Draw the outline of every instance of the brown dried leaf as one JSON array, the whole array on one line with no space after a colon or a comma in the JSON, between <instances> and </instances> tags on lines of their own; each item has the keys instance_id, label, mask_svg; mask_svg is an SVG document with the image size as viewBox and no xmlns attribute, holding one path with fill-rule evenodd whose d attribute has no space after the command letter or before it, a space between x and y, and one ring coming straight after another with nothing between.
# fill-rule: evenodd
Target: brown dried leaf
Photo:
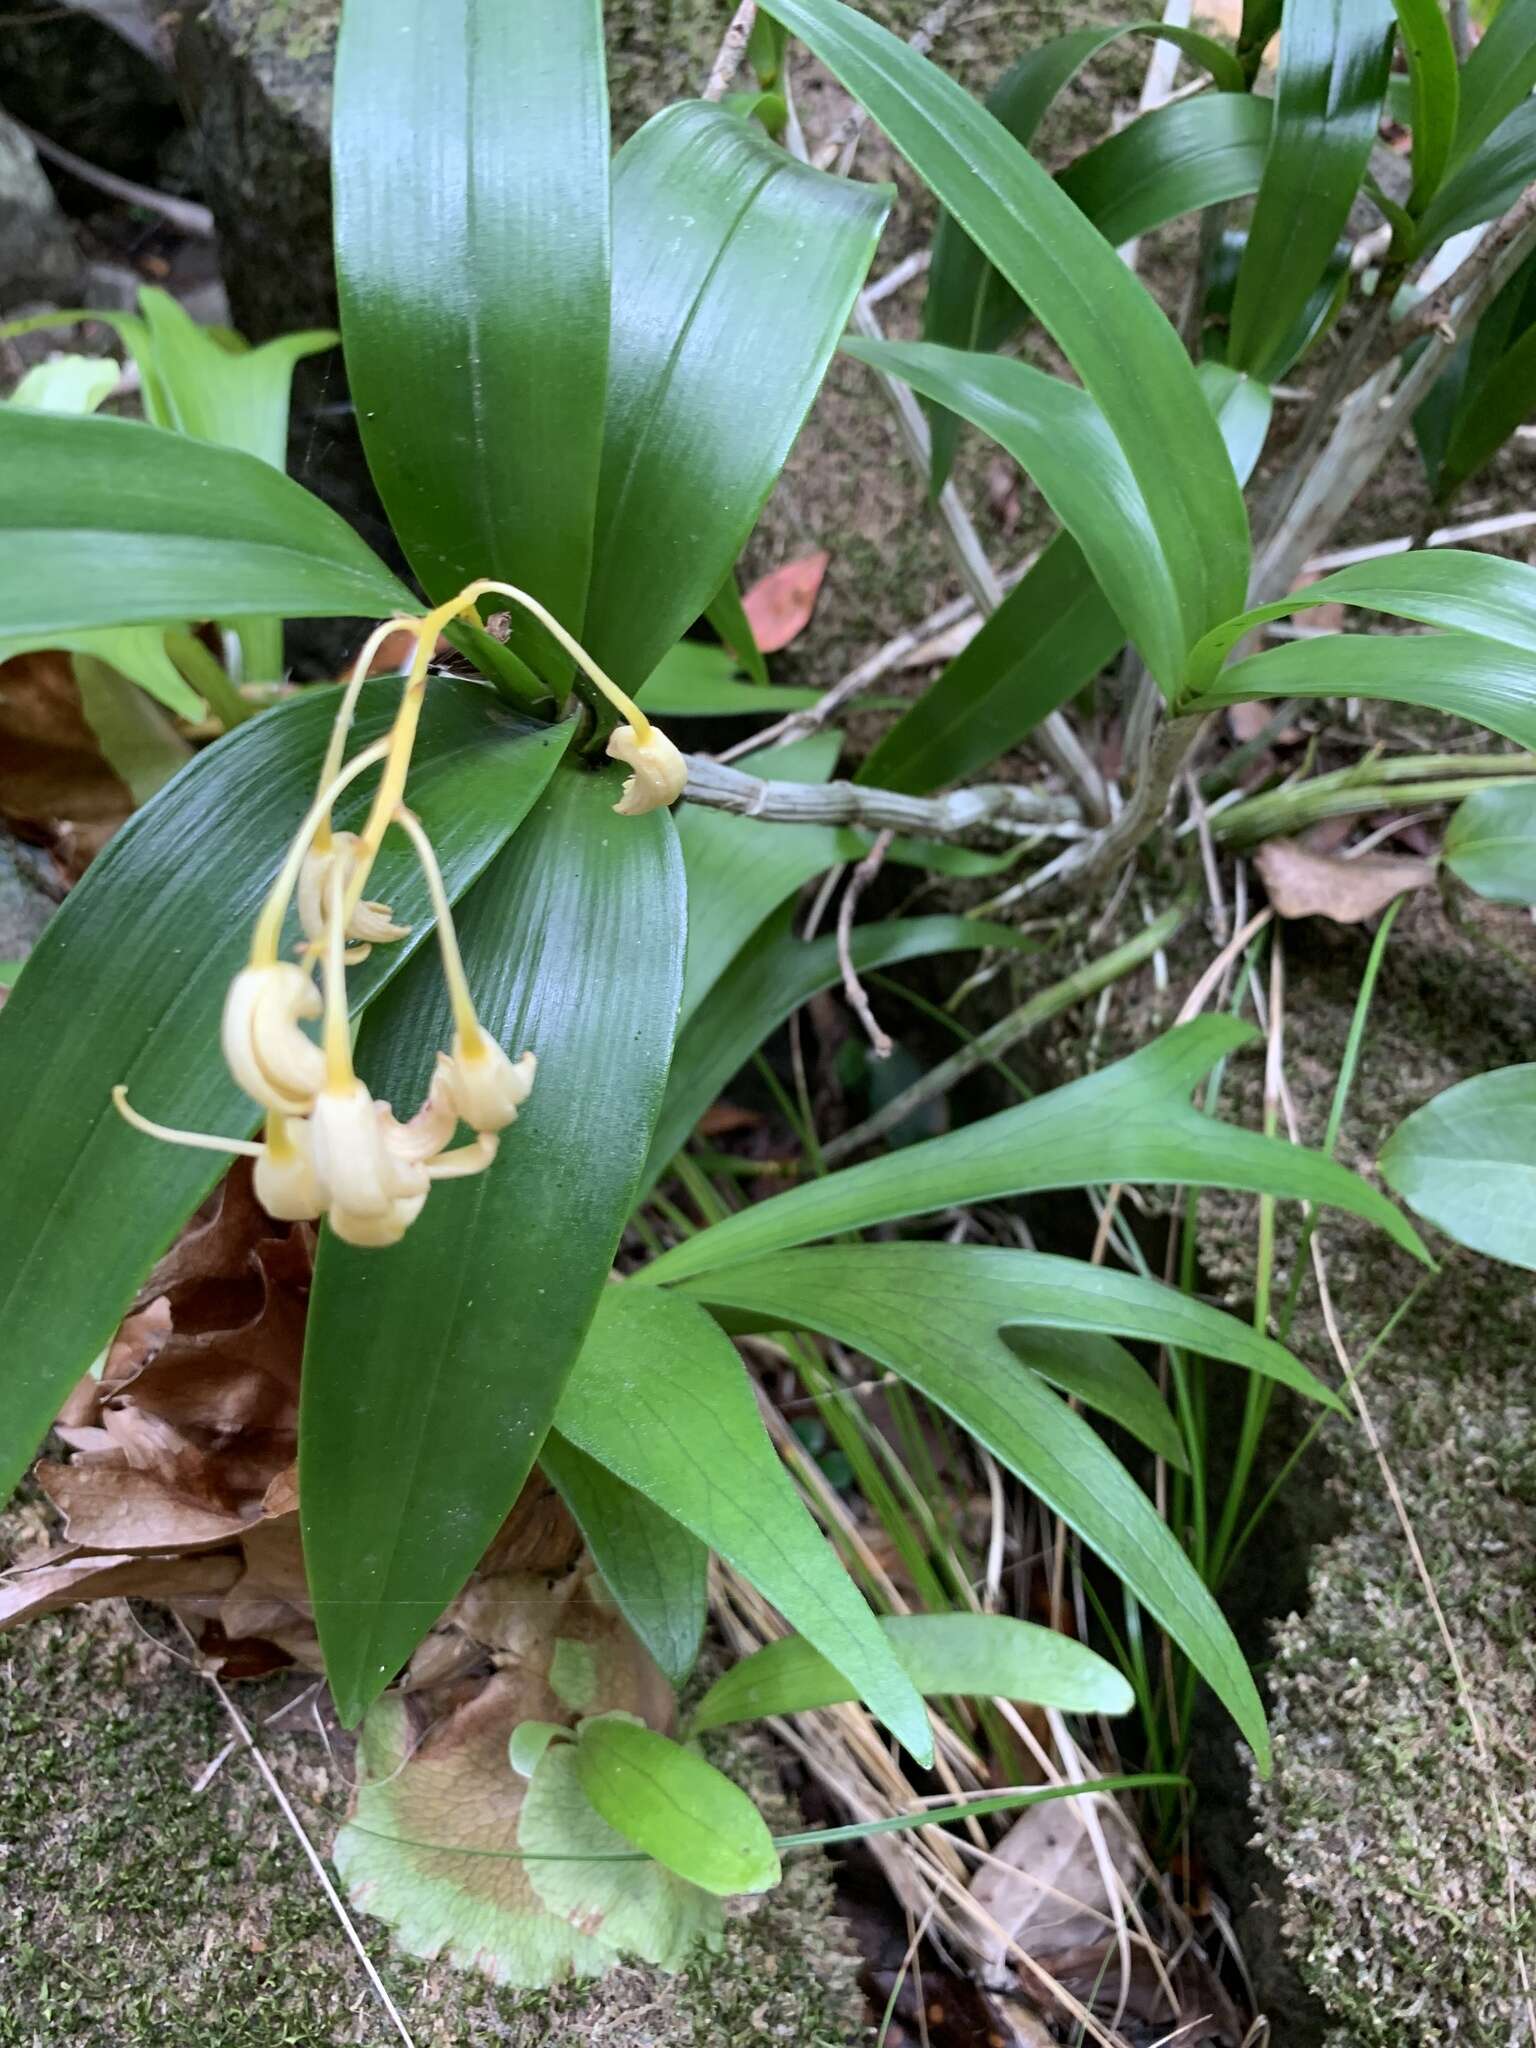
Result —
<instances>
[{"instance_id":1,"label":"brown dried leaf","mask_svg":"<svg viewBox=\"0 0 1536 2048\"><path fill-rule=\"evenodd\" d=\"M1000 1932L987 1934L986 1962L994 1973L1006 1969L1010 1942L1038 1959L1102 1938L1113 1911L1103 1868L1076 1801L1052 1802L1025 1810L1005 1834L988 1862L976 1872L969 1890ZM1137 1869L1133 1850L1108 1813L1102 1832L1113 1869L1133 1886Z\"/></svg>"},{"instance_id":2,"label":"brown dried leaf","mask_svg":"<svg viewBox=\"0 0 1536 2048\"><path fill-rule=\"evenodd\" d=\"M224 1594L239 1573L238 1559L226 1554L161 1557L114 1555L77 1556L71 1549L27 1567L18 1567L0 1576L0 1627L97 1599L126 1596L176 1601L193 1595Z\"/></svg>"},{"instance_id":3,"label":"brown dried leaf","mask_svg":"<svg viewBox=\"0 0 1536 2048\"><path fill-rule=\"evenodd\" d=\"M1433 882L1436 869L1431 861L1371 854L1350 860L1312 852L1294 840L1278 839L1267 842L1254 857L1277 915L1289 919L1318 915L1342 924L1356 924L1376 915L1398 895Z\"/></svg>"},{"instance_id":4,"label":"brown dried leaf","mask_svg":"<svg viewBox=\"0 0 1536 2048\"><path fill-rule=\"evenodd\" d=\"M781 650L795 639L810 620L831 557L827 551L817 551L787 563L756 582L743 596L743 607L760 650L765 654Z\"/></svg>"},{"instance_id":5,"label":"brown dried leaf","mask_svg":"<svg viewBox=\"0 0 1536 2048\"><path fill-rule=\"evenodd\" d=\"M167 1455L166 1465L176 1478L90 1456L66 1465L45 1461L36 1467L37 1482L65 1519L65 1540L86 1550L137 1553L206 1549L228 1543L244 1531L249 1518L222 1501L204 1459L191 1466L185 1452Z\"/></svg>"},{"instance_id":6,"label":"brown dried leaf","mask_svg":"<svg viewBox=\"0 0 1536 2048\"><path fill-rule=\"evenodd\" d=\"M70 656L59 651L19 655L0 664L0 816L19 836L49 849L66 881L74 881L135 806L129 788L107 762L83 710Z\"/></svg>"}]
</instances>

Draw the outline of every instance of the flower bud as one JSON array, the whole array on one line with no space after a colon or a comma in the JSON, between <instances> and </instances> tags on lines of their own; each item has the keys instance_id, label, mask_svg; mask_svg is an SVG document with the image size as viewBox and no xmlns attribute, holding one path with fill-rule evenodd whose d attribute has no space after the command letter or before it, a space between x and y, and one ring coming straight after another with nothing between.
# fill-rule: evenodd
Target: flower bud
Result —
<instances>
[{"instance_id":1,"label":"flower bud","mask_svg":"<svg viewBox=\"0 0 1536 2048\"><path fill-rule=\"evenodd\" d=\"M681 794L688 779L687 764L679 750L657 726L651 725L646 739L640 740L632 726L620 723L610 735L606 750L609 757L625 762L635 770L625 782L620 801L612 808L620 815L633 816L672 805Z\"/></svg>"},{"instance_id":2,"label":"flower bud","mask_svg":"<svg viewBox=\"0 0 1536 2048\"><path fill-rule=\"evenodd\" d=\"M326 1076L322 1049L301 1031L298 1019L319 1017L322 1009L321 995L307 973L295 963L279 961L243 969L232 982L224 1008L221 1033L224 1056L236 1083L263 1107L290 1115L307 1113Z\"/></svg>"},{"instance_id":3,"label":"flower bud","mask_svg":"<svg viewBox=\"0 0 1536 2048\"><path fill-rule=\"evenodd\" d=\"M537 1067L536 1055L526 1051L515 1061L477 1024L472 1038L456 1030L451 1055L439 1054L433 1090L441 1079L444 1092L461 1120L477 1132L499 1131L512 1123L531 1092Z\"/></svg>"},{"instance_id":4,"label":"flower bud","mask_svg":"<svg viewBox=\"0 0 1536 2048\"><path fill-rule=\"evenodd\" d=\"M323 1089L317 1097L311 1119L313 1162L328 1207L361 1219L384 1217L398 1198L417 1191L406 1182L407 1163L392 1158L387 1147L377 1105L359 1079L344 1089ZM424 1174L420 1191L425 1192Z\"/></svg>"}]
</instances>

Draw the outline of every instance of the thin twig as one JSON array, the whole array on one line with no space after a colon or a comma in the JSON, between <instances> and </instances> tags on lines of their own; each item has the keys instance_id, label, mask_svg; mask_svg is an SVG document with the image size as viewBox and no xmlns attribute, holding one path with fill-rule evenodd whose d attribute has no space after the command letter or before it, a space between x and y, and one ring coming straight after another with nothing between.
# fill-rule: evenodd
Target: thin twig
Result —
<instances>
[{"instance_id":1,"label":"thin twig","mask_svg":"<svg viewBox=\"0 0 1536 2048\"><path fill-rule=\"evenodd\" d=\"M214 1693L236 1733L240 1745L245 1748L308 1861L345 1936L359 1960L371 1986L405 2047L414 2048L413 2038L369 1954L310 1837L236 1705L213 1671L200 1662L196 1668ZM195 1641L178 1616L178 1625L196 1649Z\"/></svg>"},{"instance_id":2,"label":"thin twig","mask_svg":"<svg viewBox=\"0 0 1536 2048\"><path fill-rule=\"evenodd\" d=\"M1184 900L1128 942L1039 993L932 1068L857 1127L829 1141L822 1154L828 1166L873 1143L984 1066L995 1061L1052 1018L1134 970L1165 944L1183 921L1190 905Z\"/></svg>"},{"instance_id":3,"label":"thin twig","mask_svg":"<svg viewBox=\"0 0 1536 2048\"><path fill-rule=\"evenodd\" d=\"M16 122L40 155L104 194L158 213L182 234L199 239L212 239L217 231L213 212L203 205L138 184L96 166L24 124Z\"/></svg>"},{"instance_id":4,"label":"thin twig","mask_svg":"<svg viewBox=\"0 0 1536 2048\"><path fill-rule=\"evenodd\" d=\"M875 1059L888 1060L894 1048L892 1040L879 1024L853 962L851 948L854 915L859 899L878 874L894 837L893 831L888 828L879 833L866 856L853 869L840 902L836 930L836 944L845 998L863 1026Z\"/></svg>"},{"instance_id":5,"label":"thin twig","mask_svg":"<svg viewBox=\"0 0 1536 2048\"><path fill-rule=\"evenodd\" d=\"M687 756L689 775L685 799L703 807L775 822L854 826L930 839L965 840L976 837L1079 836L1083 831L1076 805L1068 798L1007 784L980 785L931 799L843 781L815 784L759 779L707 756Z\"/></svg>"},{"instance_id":6,"label":"thin twig","mask_svg":"<svg viewBox=\"0 0 1536 2048\"><path fill-rule=\"evenodd\" d=\"M741 0L724 36L702 95L706 102L719 102L729 88L743 59L755 22L758 0Z\"/></svg>"}]
</instances>

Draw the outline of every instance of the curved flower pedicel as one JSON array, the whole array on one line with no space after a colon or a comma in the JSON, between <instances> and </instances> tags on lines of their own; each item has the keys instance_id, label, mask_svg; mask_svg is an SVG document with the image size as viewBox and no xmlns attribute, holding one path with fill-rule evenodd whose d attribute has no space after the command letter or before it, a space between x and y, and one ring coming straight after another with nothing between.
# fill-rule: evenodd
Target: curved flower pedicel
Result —
<instances>
[{"instance_id":1,"label":"curved flower pedicel","mask_svg":"<svg viewBox=\"0 0 1536 2048\"><path fill-rule=\"evenodd\" d=\"M237 1084L268 1113L260 1142L176 1130L143 1116L129 1104L123 1086L113 1089L114 1104L132 1126L163 1141L253 1158L255 1194L272 1216L293 1221L326 1219L343 1240L368 1247L396 1243L421 1212L434 1181L482 1172L533 1087L538 1062L530 1050L513 1059L480 1024L465 974L450 904L431 840L403 800L431 656L442 628L489 594L503 595L533 613L623 718L606 745L609 755L633 767L615 811L632 816L675 802L686 781L686 762L673 744L536 600L510 585L482 579L419 619L387 619L365 641L344 688L313 802L289 848L253 930L250 959L231 984L220 1029L224 1057ZM452 1048L438 1052L426 1101L407 1122L373 1097L353 1067L345 968L408 933L385 904L362 893L389 826L405 831L428 883L453 1019ZM395 721L388 735L345 762L346 743L370 664L383 641L404 628L416 641ZM383 770L361 833L334 831L330 814L338 795L375 765ZM304 940L297 961L280 957L282 926L295 899ZM451 1148L460 1123L476 1134L472 1142ZM322 1018L318 1044L302 1027Z\"/></svg>"}]
</instances>

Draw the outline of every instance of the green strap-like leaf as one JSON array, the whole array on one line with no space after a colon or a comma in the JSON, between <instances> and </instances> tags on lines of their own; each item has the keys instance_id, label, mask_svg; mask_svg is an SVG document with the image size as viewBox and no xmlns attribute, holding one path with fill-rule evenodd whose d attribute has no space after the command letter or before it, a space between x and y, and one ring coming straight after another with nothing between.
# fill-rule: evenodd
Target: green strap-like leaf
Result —
<instances>
[{"instance_id":1,"label":"green strap-like leaf","mask_svg":"<svg viewBox=\"0 0 1536 2048\"><path fill-rule=\"evenodd\" d=\"M952 80L895 36L837 0L776 0L771 11L798 35L850 90L1056 340L1119 441L1179 577L1179 605L1187 645L1233 608L1246 584L1249 556L1246 518L1238 484L1183 346L1153 299L1021 144Z\"/></svg>"},{"instance_id":2,"label":"green strap-like leaf","mask_svg":"<svg viewBox=\"0 0 1536 2048\"><path fill-rule=\"evenodd\" d=\"M1360 189L1379 122L1395 31L1391 0L1287 0L1271 144L1237 284L1226 361L1265 379L1283 370L1287 339L1325 268Z\"/></svg>"},{"instance_id":3,"label":"green strap-like leaf","mask_svg":"<svg viewBox=\"0 0 1536 2048\"><path fill-rule=\"evenodd\" d=\"M1117 246L1183 215L1254 193L1261 183L1271 135L1271 102L1248 94L1222 93L1164 105L1138 118L1072 162L1058 177L1058 183L1109 241Z\"/></svg>"},{"instance_id":4,"label":"green strap-like leaf","mask_svg":"<svg viewBox=\"0 0 1536 2048\"><path fill-rule=\"evenodd\" d=\"M852 340L844 351L897 378L981 428L1024 468L1084 554L1098 584L1156 679L1170 696L1179 688L1187 649L1180 609L1179 577L1134 474L1099 408L1083 390L1020 361L924 344Z\"/></svg>"},{"instance_id":5,"label":"green strap-like leaf","mask_svg":"<svg viewBox=\"0 0 1536 2048\"><path fill-rule=\"evenodd\" d=\"M834 933L807 942L771 925L739 952L701 1001L681 1032L645 1175L645 1188L654 1184L724 1086L780 1024L811 997L841 980L842 969ZM907 918L855 927L848 948L855 970L861 974L933 954L992 947L1029 950L1033 943L1014 929L967 917Z\"/></svg>"},{"instance_id":6,"label":"green strap-like leaf","mask_svg":"<svg viewBox=\"0 0 1536 2048\"><path fill-rule=\"evenodd\" d=\"M735 1567L857 1687L858 1694L921 1762L931 1758L931 1741L922 1705L870 1612L799 1498L765 1433L748 1380L733 1348L698 1302L630 1283L607 1291L559 1408L558 1431L686 1527Z\"/></svg>"},{"instance_id":7,"label":"green strap-like leaf","mask_svg":"<svg viewBox=\"0 0 1536 2048\"><path fill-rule=\"evenodd\" d=\"M583 1724L576 1750L576 1775L584 1795L607 1824L663 1866L703 1890L721 1896L764 1891L779 1882L780 1860L764 1820L746 1794L700 1755L641 1725L614 1717L599 1717Z\"/></svg>"},{"instance_id":8,"label":"green strap-like leaf","mask_svg":"<svg viewBox=\"0 0 1536 2048\"><path fill-rule=\"evenodd\" d=\"M1269 604L1248 610L1209 634L1191 654L1190 672L1195 690L1214 678L1225 655L1256 626L1321 605L1346 604L1458 632L1483 636L1506 649L1536 655L1536 568L1521 562L1469 550L1445 548L1415 550L1349 566Z\"/></svg>"},{"instance_id":9,"label":"green strap-like leaf","mask_svg":"<svg viewBox=\"0 0 1536 2048\"><path fill-rule=\"evenodd\" d=\"M754 125L703 102L665 109L624 146L614 164L613 325L594 568L584 637L592 654L629 689L639 689L663 655L716 599L800 429L869 265L892 194L818 173L790 157Z\"/></svg>"},{"instance_id":10,"label":"green strap-like leaf","mask_svg":"<svg viewBox=\"0 0 1536 2048\"><path fill-rule=\"evenodd\" d=\"M1228 50L1196 31L1145 21L1111 28L1076 30L1029 51L1001 77L986 99L986 108L1027 150L1042 119L1062 90L1097 53L1127 34L1160 36L1176 43L1235 97L1244 91L1243 72ZM972 350L996 349L1025 318L1026 306L947 211L941 211L934 235L924 316L924 339L935 343ZM938 491L952 466L958 424L953 414L932 407L932 487Z\"/></svg>"},{"instance_id":11,"label":"green strap-like leaf","mask_svg":"<svg viewBox=\"0 0 1536 2048\"><path fill-rule=\"evenodd\" d=\"M1508 786L1475 790L1458 808L1446 832L1443 851L1446 865L1471 889L1491 902L1536 905L1536 787Z\"/></svg>"},{"instance_id":12,"label":"green strap-like leaf","mask_svg":"<svg viewBox=\"0 0 1536 2048\"><path fill-rule=\"evenodd\" d=\"M1124 645L1121 625L1071 534L1058 533L976 636L866 757L857 779L878 786L919 793L972 774L1012 748L1046 717L1087 685ZM1201 364L1198 374L1240 481L1246 481L1262 452L1273 404L1268 388L1216 364Z\"/></svg>"},{"instance_id":13,"label":"green strap-like leaf","mask_svg":"<svg viewBox=\"0 0 1536 2048\"><path fill-rule=\"evenodd\" d=\"M655 718L742 716L768 717L816 704L821 694L818 690L782 687L742 680L734 654L726 647L695 640L682 640L665 655L646 683L646 709Z\"/></svg>"},{"instance_id":14,"label":"green strap-like leaf","mask_svg":"<svg viewBox=\"0 0 1536 2048\"><path fill-rule=\"evenodd\" d=\"M1391 1187L1421 1216L1476 1252L1536 1271L1536 1065L1520 1065L1485 1073L1449 1088L1408 1117L1380 1153L1380 1171Z\"/></svg>"},{"instance_id":15,"label":"green strap-like leaf","mask_svg":"<svg viewBox=\"0 0 1536 2048\"><path fill-rule=\"evenodd\" d=\"M105 628L0 639L0 663L39 649L55 649L90 657L115 667L178 717L195 722L206 715L205 704L177 670L166 652L164 631L155 627L136 626L113 629Z\"/></svg>"},{"instance_id":16,"label":"green strap-like leaf","mask_svg":"<svg viewBox=\"0 0 1536 2048\"><path fill-rule=\"evenodd\" d=\"M551 778L517 836L465 902L459 928L464 961L482 1024L514 1056L531 1049L540 1063L532 1095L485 1173L440 1185L399 1246L365 1251L323 1235L309 1316L301 1409L300 1474L306 1560L332 1694L349 1725L362 1715L466 1579L516 1497L537 1455L602 1290L639 1180L671 1055L681 977L685 916L682 869L669 814L613 818L619 773L568 768ZM408 1115L425 1093L436 1048L449 1044L453 1026L437 960L424 955L371 1015L357 1045L358 1068L377 1095Z\"/></svg>"},{"instance_id":17,"label":"green strap-like leaf","mask_svg":"<svg viewBox=\"0 0 1536 2048\"><path fill-rule=\"evenodd\" d=\"M1419 231L1418 250L1428 250L1471 227L1504 213L1536 177L1536 99L1525 98L1469 156L1457 156L1446 179L1425 212Z\"/></svg>"},{"instance_id":18,"label":"green strap-like leaf","mask_svg":"<svg viewBox=\"0 0 1536 2048\"><path fill-rule=\"evenodd\" d=\"M783 1316L789 1328L798 1325L797 1301L886 1299L926 1318L936 1303L951 1299L953 1315L993 1333L1013 1323L1092 1332L1164 1344L1221 1359L1277 1380L1332 1408L1343 1404L1283 1347L1234 1317L1159 1282L1134 1274L1050 1254L930 1242L907 1242L801 1249L706 1274L688 1283L688 1291L714 1303Z\"/></svg>"},{"instance_id":19,"label":"green strap-like leaf","mask_svg":"<svg viewBox=\"0 0 1536 2048\"><path fill-rule=\"evenodd\" d=\"M668 1252L644 1271L646 1281L670 1282L817 1239L939 1209L1046 1189L1121 1181L1234 1187L1338 1207L1375 1222L1409 1250L1422 1251L1412 1227L1375 1189L1327 1157L1201 1116L1189 1104L1190 1091L1217 1060L1251 1038L1250 1030L1230 1018L1204 1018L1174 1030L1106 1069L964 1128L841 1171L729 1217Z\"/></svg>"},{"instance_id":20,"label":"green strap-like leaf","mask_svg":"<svg viewBox=\"0 0 1536 2048\"><path fill-rule=\"evenodd\" d=\"M292 834L310 803L336 703L334 691L312 691L244 725L197 758L117 834L50 923L0 1018L0 1088L10 1108L0 1190L0 1323L7 1335L0 1375L0 1499L9 1492L71 1385L101 1351L147 1270L225 1167L216 1154L162 1145L123 1124L109 1098L120 1081L142 1113L176 1126L246 1137L258 1113L228 1075L219 1051L219 1020L228 983L247 958L251 926ZM508 715L484 688L436 682L425 700L410 797L437 846L450 895L460 895L516 828L565 746L569 728L533 727ZM431 903L408 847L388 842L374 872L374 886L412 931L399 945L378 947L352 978L354 1002L366 1004L432 935ZM398 684L379 681L365 691L355 734L360 746L386 732L398 703ZM337 812L345 826L357 824L365 798L350 791Z\"/></svg>"},{"instance_id":21,"label":"green strap-like leaf","mask_svg":"<svg viewBox=\"0 0 1536 2048\"><path fill-rule=\"evenodd\" d=\"M1393 0L1410 79L1413 182L1407 210L1417 217L1442 183L1450 159L1459 117L1461 81L1455 46L1439 0Z\"/></svg>"},{"instance_id":22,"label":"green strap-like leaf","mask_svg":"<svg viewBox=\"0 0 1536 2048\"><path fill-rule=\"evenodd\" d=\"M733 570L726 577L704 614L728 650L758 685L767 685L769 680L765 659L757 644L752 625L746 614ZM654 701L654 677L651 686Z\"/></svg>"},{"instance_id":23,"label":"green strap-like leaf","mask_svg":"<svg viewBox=\"0 0 1536 2048\"><path fill-rule=\"evenodd\" d=\"M1115 1339L1094 1333L1021 1324L1001 1327L1004 1340L1024 1365L1050 1384L1120 1426L1179 1471L1188 1471L1189 1460L1174 1418L1146 1369Z\"/></svg>"},{"instance_id":24,"label":"green strap-like leaf","mask_svg":"<svg viewBox=\"0 0 1536 2048\"><path fill-rule=\"evenodd\" d=\"M577 633L586 603L603 426L602 398L609 336L609 141L600 0L433 0L369 0L345 7L337 59L333 138L336 253L348 374L371 470L408 558L432 600L441 602L476 576L495 576L527 588ZM559 677L563 662L536 627L515 616L510 645Z\"/></svg>"},{"instance_id":25,"label":"green strap-like leaf","mask_svg":"<svg viewBox=\"0 0 1536 2048\"><path fill-rule=\"evenodd\" d=\"M0 599L0 636L33 638L85 628L244 615L380 617L417 608L411 595L337 514L297 484L251 455L199 443L158 428L108 417L69 417L0 406L0 545L6 572Z\"/></svg>"},{"instance_id":26,"label":"green strap-like leaf","mask_svg":"<svg viewBox=\"0 0 1536 2048\"><path fill-rule=\"evenodd\" d=\"M1463 164L1528 97L1536 85L1536 0L1504 0L1470 56L1462 74L1454 162Z\"/></svg>"},{"instance_id":27,"label":"green strap-like leaf","mask_svg":"<svg viewBox=\"0 0 1536 2048\"><path fill-rule=\"evenodd\" d=\"M881 1626L913 1684L926 1697L996 1697L1042 1705L1065 1712L1121 1714L1129 1711L1135 1698L1125 1678L1095 1652L1062 1633L1007 1616L956 1612L882 1617ZM707 1690L690 1719L690 1731L697 1733L740 1722L846 1703L855 1697L839 1673L800 1636L785 1636L739 1661Z\"/></svg>"},{"instance_id":28,"label":"green strap-like leaf","mask_svg":"<svg viewBox=\"0 0 1536 2048\"><path fill-rule=\"evenodd\" d=\"M785 1311L798 1324L837 1338L909 1381L975 1436L1097 1552L1182 1649L1221 1698L1266 1768L1268 1743L1262 1707L1238 1647L1212 1598L1174 1537L1135 1482L1086 1423L1018 1362L986 1317L976 1315L962 1283L933 1291L876 1285L848 1288L845 1268L828 1287L818 1284L801 1259L792 1306L772 1277L760 1287L741 1272L716 1274L709 1286L771 1314Z\"/></svg>"},{"instance_id":29,"label":"green strap-like leaf","mask_svg":"<svg viewBox=\"0 0 1536 2048\"><path fill-rule=\"evenodd\" d=\"M1226 669L1186 708L1199 711L1250 700L1297 697L1361 697L1416 704L1477 723L1527 749L1536 748L1536 656L1464 632L1424 635L1322 635L1272 648Z\"/></svg>"},{"instance_id":30,"label":"green strap-like leaf","mask_svg":"<svg viewBox=\"0 0 1536 2048\"><path fill-rule=\"evenodd\" d=\"M1527 261L1476 326L1465 360L1465 379L1453 388L1454 403L1447 424L1443 458L1432 481L1442 502L1493 458L1518 427L1536 408L1536 257Z\"/></svg>"},{"instance_id":31,"label":"green strap-like leaf","mask_svg":"<svg viewBox=\"0 0 1536 2048\"><path fill-rule=\"evenodd\" d=\"M553 1430L540 1452L540 1463L577 1522L594 1563L629 1624L674 1685L682 1686L694 1666L708 1613L708 1550L688 1530Z\"/></svg>"}]
</instances>

